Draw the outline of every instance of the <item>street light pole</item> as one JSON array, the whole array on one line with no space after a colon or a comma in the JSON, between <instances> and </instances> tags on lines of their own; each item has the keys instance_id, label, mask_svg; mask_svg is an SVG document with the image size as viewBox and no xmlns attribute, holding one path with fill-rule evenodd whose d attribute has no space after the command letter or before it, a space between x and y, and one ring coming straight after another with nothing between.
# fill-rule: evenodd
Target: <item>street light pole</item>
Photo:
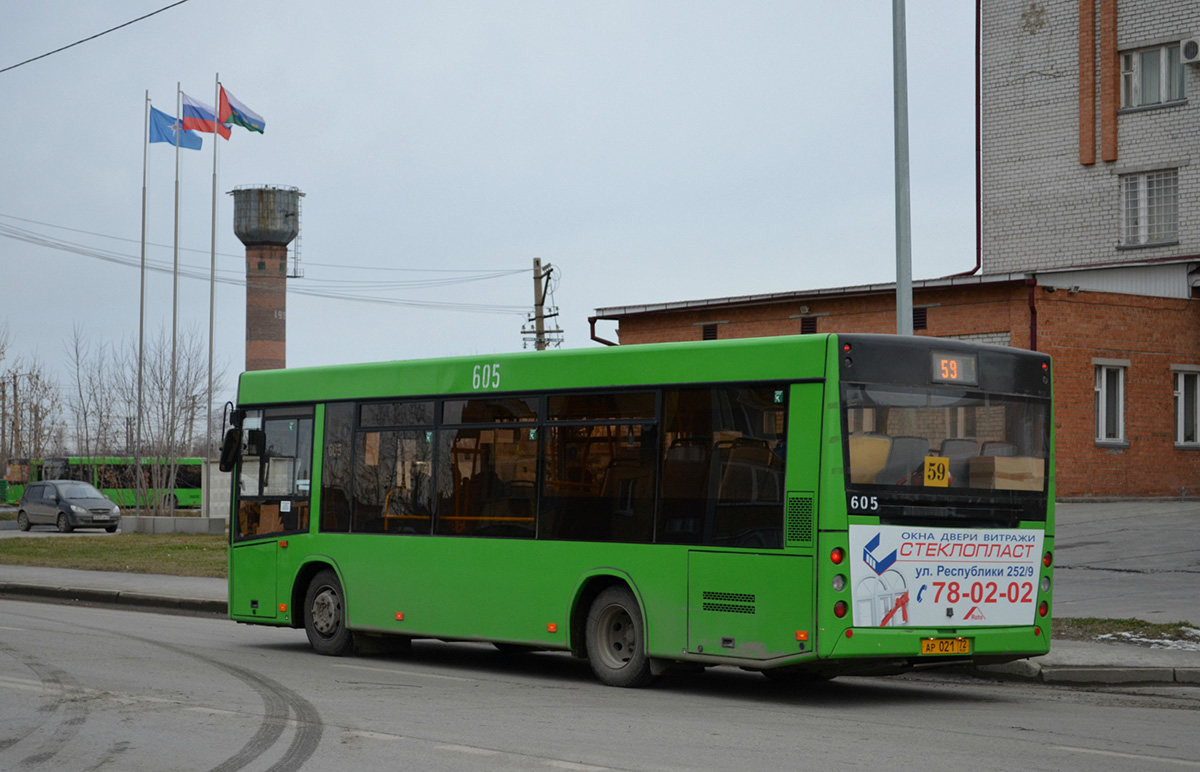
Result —
<instances>
[{"instance_id":1,"label":"street light pole","mask_svg":"<svg viewBox=\"0 0 1200 772\"><path fill-rule=\"evenodd\" d=\"M909 167L905 9L905 0L893 0L894 115L896 226L896 305L897 335L913 335L912 304L911 251L911 219Z\"/></svg>"}]
</instances>

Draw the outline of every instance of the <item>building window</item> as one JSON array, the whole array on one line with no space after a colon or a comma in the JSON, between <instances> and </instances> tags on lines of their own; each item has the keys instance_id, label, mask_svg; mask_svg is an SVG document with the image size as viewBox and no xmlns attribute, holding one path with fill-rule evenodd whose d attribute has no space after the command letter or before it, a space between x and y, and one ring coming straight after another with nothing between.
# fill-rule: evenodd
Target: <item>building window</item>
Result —
<instances>
[{"instance_id":1,"label":"building window","mask_svg":"<svg viewBox=\"0 0 1200 772\"><path fill-rule=\"evenodd\" d=\"M800 321L800 330L801 334L817 334L817 317L802 317Z\"/></svg>"},{"instance_id":2,"label":"building window","mask_svg":"<svg viewBox=\"0 0 1200 772\"><path fill-rule=\"evenodd\" d=\"M1178 43L1122 54L1122 108L1132 108L1150 106L1182 101L1186 98L1185 85L1185 75L1180 56L1180 47Z\"/></svg>"},{"instance_id":3,"label":"building window","mask_svg":"<svg viewBox=\"0 0 1200 772\"><path fill-rule=\"evenodd\" d=\"M913 327L913 331L927 329L927 308L921 307L914 307L912 311Z\"/></svg>"},{"instance_id":4,"label":"building window","mask_svg":"<svg viewBox=\"0 0 1200 772\"><path fill-rule=\"evenodd\" d=\"M1158 171L1120 176L1122 196L1122 246L1136 246L1175 242L1178 238L1178 169Z\"/></svg>"},{"instance_id":5,"label":"building window","mask_svg":"<svg viewBox=\"0 0 1200 772\"><path fill-rule=\"evenodd\" d=\"M716 340L718 337L718 330L716 324L706 324L702 326L702 340Z\"/></svg>"},{"instance_id":6,"label":"building window","mask_svg":"<svg viewBox=\"0 0 1200 772\"><path fill-rule=\"evenodd\" d=\"M1125 367L1113 365L1096 365L1095 370L1095 394L1096 438L1097 442L1124 442L1124 383Z\"/></svg>"},{"instance_id":7,"label":"building window","mask_svg":"<svg viewBox=\"0 0 1200 772\"><path fill-rule=\"evenodd\" d=\"M1174 398L1176 431L1175 442L1178 445L1200 444L1200 372L1177 372L1173 374L1175 383Z\"/></svg>"}]
</instances>

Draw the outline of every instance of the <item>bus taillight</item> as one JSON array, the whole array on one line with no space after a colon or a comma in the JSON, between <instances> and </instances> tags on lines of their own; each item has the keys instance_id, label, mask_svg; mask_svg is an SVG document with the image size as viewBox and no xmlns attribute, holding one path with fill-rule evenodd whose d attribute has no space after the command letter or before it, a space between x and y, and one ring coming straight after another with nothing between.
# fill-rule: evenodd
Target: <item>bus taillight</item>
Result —
<instances>
[{"instance_id":1,"label":"bus taillight","mask_svg":"<svg viewBox=\"0 0 1200 772\"><path fill-rule=\"evenodd\" d=\"M1044 566L1048 568L1052 565L1053 561L1052 554L1049 550L1043 555L1043 562Z\"/></svg>"},{"instance_id":2,"label":"bus taillight","mask_svg":"<svg viewBox=\"0 0 1200 772\"><path fill-rule=\"evenodd\" d=\"M848 604L844 601L837 601L834 605L834 611L835 617L840 618L838 619L844 618L848 610Z\"/></svg>"},{"instance_id":3,"label":"bus taillight","mask_svg":"<svg viewBox=\"0 0 1200 772\"><path fill-rule=\"evenodd\" d=\"M830 554L830 558L833 564L839 565L844 561L845 555L845 551L839 547L835 547Z\"/></svg>"},{"instance_id":4,"label":"bus taillight","mask_svg":"<svg viewBox=\"0 0 1200 772\"><path fill-rule=\"evenodd\" d=\"M1038 610L1039 616L1043 617L1047 616L1049 610L1049 606L1047 601L1043 600L1039 604Z\"/></svg>"}]
</instances>

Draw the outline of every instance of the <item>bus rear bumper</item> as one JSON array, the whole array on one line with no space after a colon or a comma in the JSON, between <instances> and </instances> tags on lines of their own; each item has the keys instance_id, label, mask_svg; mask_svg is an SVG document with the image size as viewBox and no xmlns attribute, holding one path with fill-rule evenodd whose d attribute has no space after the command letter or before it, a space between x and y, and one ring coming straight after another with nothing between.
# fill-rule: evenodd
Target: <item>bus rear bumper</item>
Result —
<instances>
[{"instance_id":1,"label":"bus rear bumper","mask_svg":"<svg viewBox=\"0 0 1200 772\"><path fill-rule=\"evenodd\" d=\"M958 628L951 631L935 628L847 628L833 641L821 641L822 664L831 666L842 673L878 674L886 672L895 673L939 667L997 664L1046 654L1050 651L1049 620L1045 620L1042 625L1011 627L978 627ZM963 653L943 653L965 647ZM931 642L923 653L922 641Z\"/></svg>"}]
</instances>

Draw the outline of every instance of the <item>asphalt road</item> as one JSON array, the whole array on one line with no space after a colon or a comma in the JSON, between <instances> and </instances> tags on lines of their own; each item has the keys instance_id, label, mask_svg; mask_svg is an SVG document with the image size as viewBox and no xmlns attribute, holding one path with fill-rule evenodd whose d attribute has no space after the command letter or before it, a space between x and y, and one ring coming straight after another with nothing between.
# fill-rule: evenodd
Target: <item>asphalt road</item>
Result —
<instances>
[{"instance_id":1,"label":"asphalt road","mask_svg":"<svg viewBox=\"0 0 1200 772\"><path fill-rule=\"evenodd\" d=\"M326 769L383 770L755 770L887 769L896 772L939 770L1200 770L1200 734L1194 730L1200 691L1187 687L1074 688L929 676L882 679L841 679L803 691L783 690L758 675L727 668L681 677L649 690L614 689L596 684L586 664L560 654L504 655L484 645L418 642L410 654L341 659L321 657L309 651L303 632L242 626L220 619L0 600L0 770L275 770Z\"/></svg>"}]
</instances>

